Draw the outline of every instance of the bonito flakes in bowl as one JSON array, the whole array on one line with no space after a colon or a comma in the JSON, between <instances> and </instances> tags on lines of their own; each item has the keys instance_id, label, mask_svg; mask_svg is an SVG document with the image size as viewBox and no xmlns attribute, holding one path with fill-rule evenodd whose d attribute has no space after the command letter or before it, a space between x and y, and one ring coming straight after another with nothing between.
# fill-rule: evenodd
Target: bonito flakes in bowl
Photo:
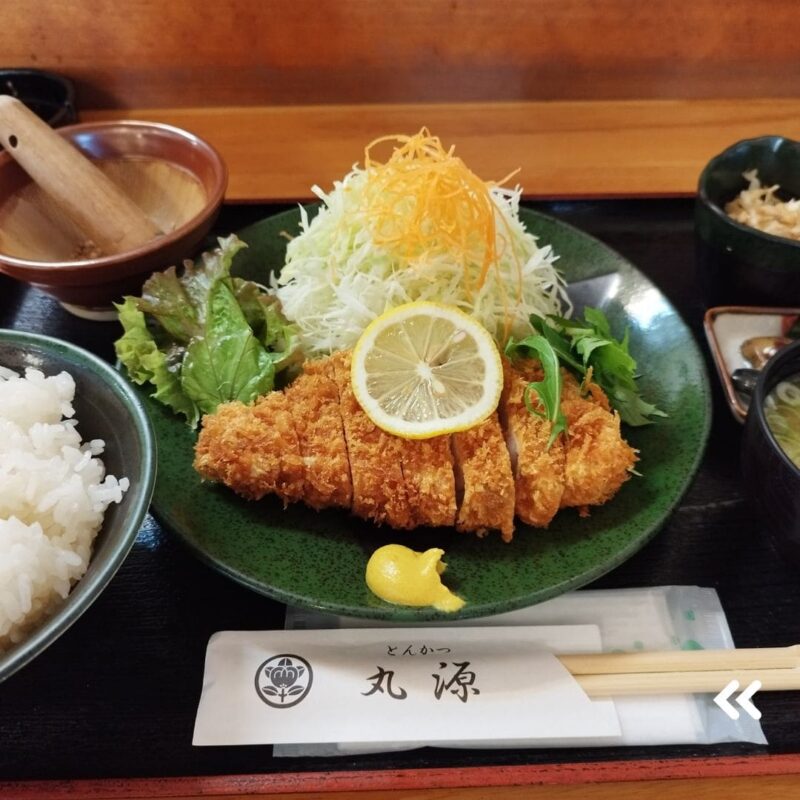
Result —
<instances>
[{"instance_id":1,"label":"bonito flakes in bowl","mask_svg":"<svg viewBox=\"0 0 800 800\"><path fill-rule=\"evenodd\" d=\"M800 306L800 142L780 136L765 136L737 142L709 161L700 175L695 209L696 259L706 306L755 306L788 308Z\"/></svg>"},{"instance_id":2,"label":"bonito flakes in bowl","mask_svg":"<svg viewBox=\"0 0 800 800\"><path fill-rule=\"evenodd\" d=\"M743 173L743 177L748 181L748 187L742 190L737 197L725 206L726 213L736 221L773 235L800 241L800 197L786 201L782 200L776 195L780 190L780 185L765 186L759 181L757 168Z\"/></svg>"}]
</instances>

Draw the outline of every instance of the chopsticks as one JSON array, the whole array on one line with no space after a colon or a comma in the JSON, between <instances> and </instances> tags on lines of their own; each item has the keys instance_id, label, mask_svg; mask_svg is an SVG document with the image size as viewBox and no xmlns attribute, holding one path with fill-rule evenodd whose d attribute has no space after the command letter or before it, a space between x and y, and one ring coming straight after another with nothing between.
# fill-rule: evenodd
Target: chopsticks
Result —
<instances>
[{"instance_id":1,"label":"chopsticks","mask_svg":"<svg viewBox=\"0 0 800 800\"><path fill-rule=\"evenodd\" d=\"M644 694L661 694L718 693L732 680L737 680L743 687L756 680L761 681L761 690L771 691L800 690L800 644L789 647L731 650L644 652L609 654L581 654L556 656L590 697L601 697Z\"/></svg>"}]
</instances>

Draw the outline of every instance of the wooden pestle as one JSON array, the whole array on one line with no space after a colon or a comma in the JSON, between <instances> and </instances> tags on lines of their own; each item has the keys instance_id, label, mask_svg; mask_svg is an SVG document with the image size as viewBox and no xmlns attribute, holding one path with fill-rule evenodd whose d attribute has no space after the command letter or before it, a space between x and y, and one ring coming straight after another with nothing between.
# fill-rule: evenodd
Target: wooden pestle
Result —
<instances>
[{"instance_id":1,"label":"wooden pestle","mask_svg":"<svg viewBox=\"0 0 800 800\"><path fill-rule=\"evenodd\" d=\"M59 135L16 98L0 94L0 143L41 189L52 198L81 231L106 255L128 252L142 246L162 233L158 228L120 189L74 146Z\"/></svg>"}]
</instances>

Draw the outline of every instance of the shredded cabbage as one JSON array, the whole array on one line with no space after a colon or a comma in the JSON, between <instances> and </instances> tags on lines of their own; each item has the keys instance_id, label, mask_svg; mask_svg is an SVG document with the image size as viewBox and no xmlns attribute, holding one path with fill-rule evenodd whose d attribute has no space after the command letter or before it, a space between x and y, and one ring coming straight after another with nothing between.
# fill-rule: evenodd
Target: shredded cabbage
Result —
<instances>
[{"instance_id":1,"label":"shredded cabbage","mask_svg":"<svg viewBox=\"0 0 800 800\"><path fill-rule=\"evenodd\" d=\"M535 237L527 231L518 216L521 188L510 189L485 184L496 211L497 262L480 283L483 263L465 263L455 255L445 252L424 254L420 259L404 265L388 245L375 243L369 211L365 201L368 171L357 166L327 194L316 185L312 190L323 203L313 220L301 206L301 233L289 242L285 266L271 281L286 317L297 325L306 355L315 356L352 348L367 325L386 310L411 301L426 300L454 305L478 319L503 347L510 334L518 338L533 333L529 316L568 315L571 310L563 279L554 266L557 257L549 246L539 247Z\"/></svg>"}]
</instances>

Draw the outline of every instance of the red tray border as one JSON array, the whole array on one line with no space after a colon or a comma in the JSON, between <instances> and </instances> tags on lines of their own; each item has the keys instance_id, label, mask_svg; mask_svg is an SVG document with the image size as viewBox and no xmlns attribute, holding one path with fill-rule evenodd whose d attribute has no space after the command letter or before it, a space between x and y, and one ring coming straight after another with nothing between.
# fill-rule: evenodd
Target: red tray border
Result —
<instances>
[{"instance_id":1,"label":"red tray border","mask_svg":"<svg viewBox=\"0 0 800 800\"><path fill-rule=\"evenodd\" d=\"M0 796L5 800L48 800L150 798L225 796L311 792L377 791L524 785L553 785L677 779L735 777L800 774L800 754L667 759L481 767L286 773L154 778L50 781L0 782Z\"/></svg>"}]
</instances>

